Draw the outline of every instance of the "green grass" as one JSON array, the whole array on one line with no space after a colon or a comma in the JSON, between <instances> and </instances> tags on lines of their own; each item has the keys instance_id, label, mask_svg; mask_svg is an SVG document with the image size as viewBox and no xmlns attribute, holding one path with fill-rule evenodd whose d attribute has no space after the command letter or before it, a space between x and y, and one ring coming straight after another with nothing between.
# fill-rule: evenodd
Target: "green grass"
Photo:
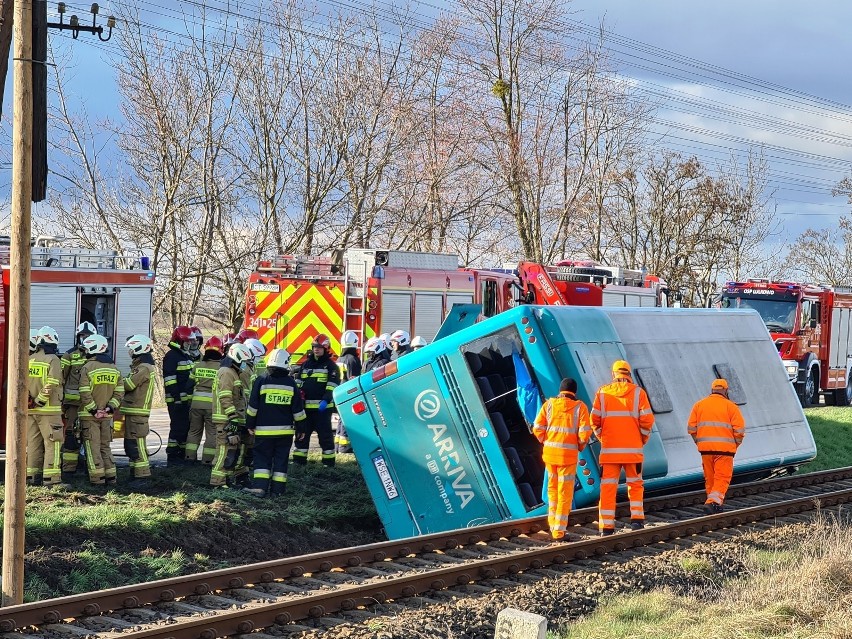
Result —
<instances>
[{"instance_id":1,"label":"green grass","mask_svg":"<svg viewBox=\"0 0 852 639\"><path fill-rule=\"evenodd\" d=\"M287 495L279 499L260 499L237 490L212 490L208 487L210 467L155 468L151 486L143 494L127 488L128 469L119 469L119 485L108 491L92 488L80 472L66 492L46 487L27 487L25 581L25 601L30 601L85 592L338 547L350 543L369 543L383 539L380 523L357 464L351 456L340 457L335 468L321 467L318 456L311 455L308 467L290 467Z\"/></svg>"},{"instance_id":2,"label":"green grass","mask_svg":"<svg viewBox=\"0 0 852 639\"><path fill-rule=\"evenodd\" d=\"M817 456L814 461L802 466L801 472L813 472L848 466L852 466L852 407L839 407L827 406L806 409L805 414L811 427L817 447Z\"/></svg>"}]
</instances>

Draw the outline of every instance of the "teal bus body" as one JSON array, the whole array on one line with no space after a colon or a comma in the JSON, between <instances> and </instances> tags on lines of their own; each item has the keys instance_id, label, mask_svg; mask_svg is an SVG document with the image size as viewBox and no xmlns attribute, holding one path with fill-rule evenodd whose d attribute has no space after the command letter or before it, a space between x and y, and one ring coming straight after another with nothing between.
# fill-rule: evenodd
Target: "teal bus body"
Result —
<instances>
[{"instance_id":1,"label":"teal bus body","mask_svg":"<svg viewBox=\"0 0 852 639\"><path fill-rule=\"evenodd\" d=\"M649 492L701 486L701 460L685 427L692 404L708 393L711 380L720 375L730 381L731 399L739 403L747 422L747 437L735 459L735 475L744 478L789 469L816 456L812 435L773 344L756 312L704 309L613 309L597 307L521 306L450 334L382 369L342 384L335 392L335 400L388 538L399 538L545 514L541 446L529 432L537 403L557 393L561 378L569 376L578 380L578 397L590 406L596 389L609 381L612 360L625 358L633 364L636 379L648 392L657 421L645 451L643 474ZM598 501L597 443L580 453L574 506L588 506Z\"/></svg>"}]
</instances>

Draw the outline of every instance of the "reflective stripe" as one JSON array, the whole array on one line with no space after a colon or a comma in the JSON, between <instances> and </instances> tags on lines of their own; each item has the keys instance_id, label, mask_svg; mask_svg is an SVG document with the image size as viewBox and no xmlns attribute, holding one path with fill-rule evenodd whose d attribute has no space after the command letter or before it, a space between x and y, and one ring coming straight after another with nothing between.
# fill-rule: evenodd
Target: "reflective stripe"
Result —
<instances>
[{"instance_id":1,"label":"reflective stripe","mask_svg":"<svg viewBox=\"0 0 852 639\"><path fill-rule=\"evenodd\" d=\"M731 437L698 437L695 441L699 443L704 442L730 443L735 444L736 440Z\"/></svg>"},{"instance_id":2,"label":"reflective stripe","mask_svg":"<svg viewBox=\"0 0 852 639\"><path fill-rule=\"evenodd\" d=\"M605 454L642 454L643 448L609 448L603 449L602 447L600 454L601 456Z\"/></svg>"}]
</instances>

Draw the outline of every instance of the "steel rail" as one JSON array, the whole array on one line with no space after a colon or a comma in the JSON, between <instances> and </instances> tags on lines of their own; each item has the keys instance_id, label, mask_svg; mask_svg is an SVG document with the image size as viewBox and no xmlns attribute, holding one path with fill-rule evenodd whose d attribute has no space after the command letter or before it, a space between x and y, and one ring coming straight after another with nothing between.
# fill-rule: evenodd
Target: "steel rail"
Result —
<instances>
[{"instance_id":1,"label":"steel rail","mask_svg":"<svg viewBox=\"0 0 852 639\"><path fill-rule=\"evenodd\" d=\"M125 608L132 608L243 587L249 584L265 584L306 574L326 573L336 568L346 568L393 558L431 552L540 532L547 529L546 517L535 517L459 530L341 549L223 569L201 573L29 603L0 609L0 632L11 632L19 628L60 622L65 619L92 616ZM733 486L729 492L729 499L833 482L852 480L852 467L816 473L788 476ZM705 491L700 491L655 497L646 500L646 514L652 514L669 508L701 505L705 499ZM597 508L582 508L571 513L572 524L583 526L597 520ZM618 516L629 513L629 504L618 504ZM626 537L623 533L616 536L620 539Z\"/></svg>"}]
</instances>

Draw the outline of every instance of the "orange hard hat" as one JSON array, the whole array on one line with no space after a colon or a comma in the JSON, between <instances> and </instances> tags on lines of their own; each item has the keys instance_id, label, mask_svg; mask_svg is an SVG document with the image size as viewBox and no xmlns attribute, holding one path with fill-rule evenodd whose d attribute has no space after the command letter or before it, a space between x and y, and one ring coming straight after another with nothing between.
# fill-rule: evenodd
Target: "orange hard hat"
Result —
<instances>
[{"instance_id":1,"label":"orange hard hat","mask_svg":"<svg viewBox=\"0 0 852 639\"><path fill-rule=\"evenodd\" d=\"M616 360L612 366L612 373L621 373L629 375L631 374L632 370L628 362L624 360Z\"/></svg>"}]
</instances>

